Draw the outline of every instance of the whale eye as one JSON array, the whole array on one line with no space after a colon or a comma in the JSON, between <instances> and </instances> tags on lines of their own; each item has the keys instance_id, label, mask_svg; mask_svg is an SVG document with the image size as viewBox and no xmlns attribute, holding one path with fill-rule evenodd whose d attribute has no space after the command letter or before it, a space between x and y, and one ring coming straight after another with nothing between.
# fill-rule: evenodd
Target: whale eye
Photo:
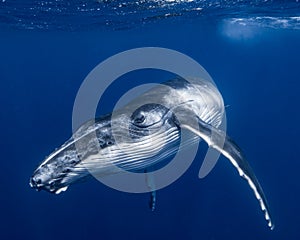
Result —
<instances>
[{"instance_id":1,"label":"whale eye","mask_svg":"<svg viewBox=\"0 0 300 240\"><path fill-rule=\"evenodd\" d=\"M159 123L168 111L168 109L162 105L158 104L150 103L152 104L146 104L134 111L131 117L132 121L132 124L138 127L144 128L155 125L155 124Z\"/></svg>"},{"instance_id":2,"label":"whale eye","mask_svg":"<svg viewBox=\"0 0 300 240\"><path fill-rule=\"evenodd\" d=\"M139 112L135 117L134 120L134 124L138 125L143 123L145 120L145 116L143 112Z\"/></svg>"}]
</instances>

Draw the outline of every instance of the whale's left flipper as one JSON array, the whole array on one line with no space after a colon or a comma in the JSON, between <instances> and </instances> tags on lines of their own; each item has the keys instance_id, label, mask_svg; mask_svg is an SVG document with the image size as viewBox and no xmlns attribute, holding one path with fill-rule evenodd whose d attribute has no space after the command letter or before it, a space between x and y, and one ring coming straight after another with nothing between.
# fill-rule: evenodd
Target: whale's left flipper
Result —
<instances>
[{"instance_id":1,"label":"whale's left flipper","mask_svg":"<svg viewBox=\"0 0 300 240\"><path fill-rule=\"evenodd\" d=\"M274 228L274 224L271 218L268 204L262 188L259 183L252 169L249 164L244 157L239 147L227 136L225 132L210 125L198 118L199 129L198 129L185 124L180 125L181 128L186 129L192 132L200 137L211 147L217 150L229 160L238 171L240 176L247 180L249 186L253 189L254 193L260 204L261 209L264 211L265 218L268 222L268 226L273 230Z\"/></svg>"},{"instance_id":2,"label":"whale's left flipper","mask_svg":"<svg viewBox=\"0 0 300 240\"><path fill-rule=\"evenodd\" d=\"M152 210L150 211L154 211L156 206L156 191L155 190L151 192L149 203L149 208Z\"/></svg>"},{"instance_id":3,"label":"whale's left flipper","mask_svg":"<svg viewBox=\"0 0 300 240\"><path fill-rule=\"evenodd\" d=\"M149 209L150 207L151 211L154 211L156 206L156 192L154 178L151 172L149 173L146 168L146 170L144 170L144 173L146 173L146 182L148 186L148 187L151 192L149 203Z\"/></svg>"}]
</instances>

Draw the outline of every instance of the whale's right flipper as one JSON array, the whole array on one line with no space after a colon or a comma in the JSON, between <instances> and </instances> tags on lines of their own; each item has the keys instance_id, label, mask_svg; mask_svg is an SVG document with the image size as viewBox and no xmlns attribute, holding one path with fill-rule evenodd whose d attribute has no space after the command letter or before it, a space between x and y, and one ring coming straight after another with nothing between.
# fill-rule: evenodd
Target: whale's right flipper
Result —
<instances>
[{"instance_id":1,"label":"whale's right flipper","mask_svg":"<svg viewBox=\"0 0 300 240\"><path fill-rule=\"evenodd\" d=\"M206 123L198 118L199 129L198 129L185 124L180 125L181 128L186 129L192 132L200 137L211 147L217 150L229 160L238 171L240 176L247 180L249 186L253 189L254 193L260 204L261 209L264 211L265 218L268 222L268 226L273 230L274 228L274 224L271 218L268 204L262 188L259 183L252 169L249 164L244 157L240 149L226 134L226 133Z\"/></svg>"}]
</instances>

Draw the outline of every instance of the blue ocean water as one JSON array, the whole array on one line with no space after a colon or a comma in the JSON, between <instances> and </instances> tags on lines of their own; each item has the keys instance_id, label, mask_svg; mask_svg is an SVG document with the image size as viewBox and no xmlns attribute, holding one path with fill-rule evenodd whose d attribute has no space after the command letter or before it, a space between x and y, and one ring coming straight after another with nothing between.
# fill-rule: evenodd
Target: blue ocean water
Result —
<instances>
[{"instance_id":1,"label":"blue ocean water","mask_svg":"<svg viewBox=\"0 0 300 240\"><path fill-rule=\"evenodd\" d=\"M86 1L39 1L1 0L0 5L0 21L1 137L1 212L0 239L215 239L299 239L300 201L298 170L300 166L298 141L299 137L300 67L300 3L296 1L220 1L194 0ZM160 47L173 49L191 57L200 63L211 75L223 96L226 108L228 134L240 145L259 179L267 197L276 226L274 230L270 231L252 191L227 160L222 156L213 170L205 179L198 179L198 171L207 149L206 144L201 143L198 155L191 168L175 183L157 192L157 208L153 213L148 209L149 194L132 194L115 191L94 180L72 186L64 193L57 195L32 190L28 184L31 174L41 161L72 134L72 112L75 96L86 75L100 62L117 53L137 47ZM134 84L121 81L106 94L101 101L100 113L110 112L121 95L136 84L165 81L166 74L155 71L144 70L132 75L136 78Z\"/></svg>"}]
</instances>

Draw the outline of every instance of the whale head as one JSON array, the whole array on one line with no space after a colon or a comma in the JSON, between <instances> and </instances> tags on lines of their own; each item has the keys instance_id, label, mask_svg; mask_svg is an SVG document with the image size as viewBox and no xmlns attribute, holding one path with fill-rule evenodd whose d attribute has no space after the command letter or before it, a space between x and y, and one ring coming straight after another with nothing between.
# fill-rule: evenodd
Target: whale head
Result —
<instances>
[{"instance_id":1,"label":"whale head","mask_svg":"<svg viewBox=\"0 0 300 240\"><path fill-rule=\"evenodd\" d=\"M126 112L121 112L114 116L110 115L88 122L83 125L73 134L72 138L48 156L37 168L30 179L30 186L38 190L45 190L51 193L59 193L66 190L69 185L77 182L91 175L107 175L115 173L110 167L114 165L126 170L140 170L151 164L151 158L159 152L169 147L169 144L174 141L174 134L180 134L176 118L170 109L158 104L153 104L140 105L130 116ZM134 157L139 155L139 162L134 164ZM169 134L171 130L173 134Z\"/></svg>"}]
</instances>

